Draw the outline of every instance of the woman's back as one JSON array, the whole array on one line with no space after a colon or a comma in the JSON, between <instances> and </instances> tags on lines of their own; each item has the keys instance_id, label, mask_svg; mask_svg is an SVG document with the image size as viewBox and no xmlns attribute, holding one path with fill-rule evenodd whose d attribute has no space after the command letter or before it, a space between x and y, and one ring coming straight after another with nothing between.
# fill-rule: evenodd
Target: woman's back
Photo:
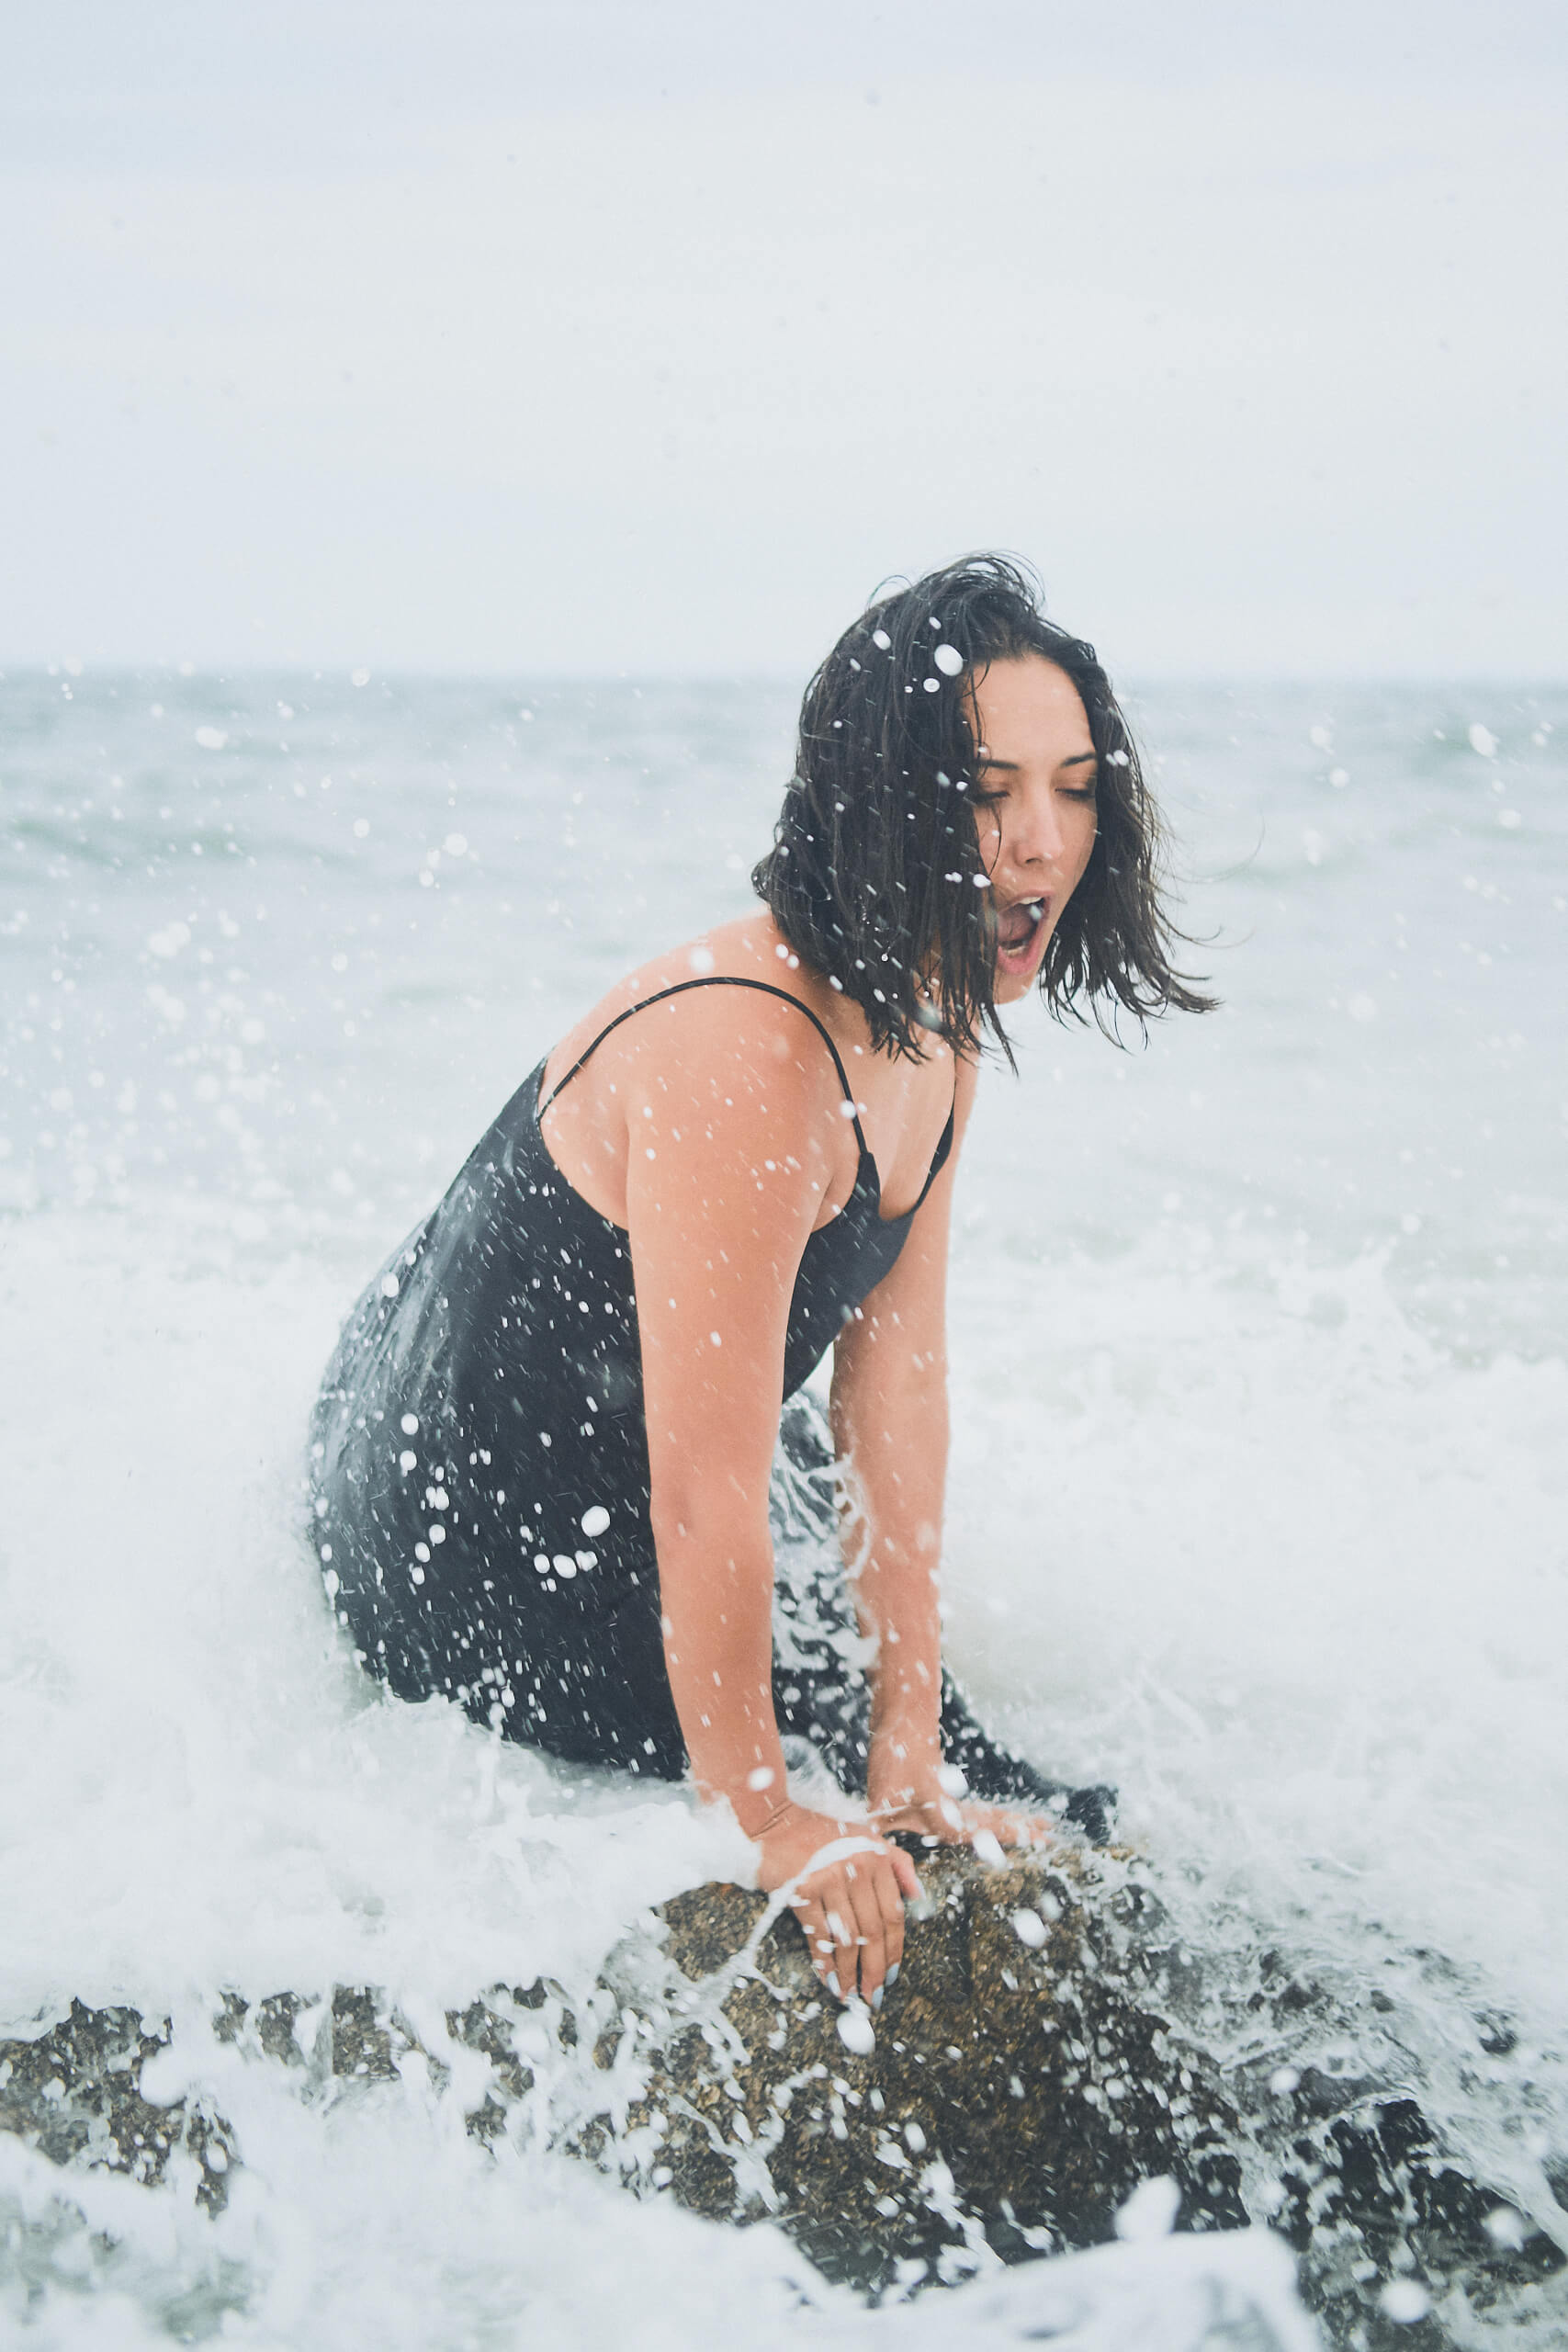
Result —
<instances>
[{"instance_id":1,"label":"woman's back","mask_svg":"<svg viewBox=\"0 0 1568 2352\"><path fill-rule=\"evenodd\" d=\"M800 1170L804 1182L821 1185L813 1225L825 1225L845 1206L866 1151L876 1164L886 1215L903 1215L919 1197L953 1102L954 1060L943 1039L932 1037L923 1057L893 1059L871 1051L865 1017L794 954L769 916L759 914L716 929L640 967L602 999L546 1057L543 1094L547 1147L568 1180L604 1215L625 1226L627 1162L649 1142L633 1125L660 1125L676 1071L688 1085L707 1076L714 1108L746 1109L721 1100L735 1069L728 1046L738 1043L757 1114L756 1142L761 1149L787 1094L809 1146ZM691 1001L694 981L717 978L747 981L749 993ZM627 1013L657 1001L668 1008L660 1019ZM805 1010L806 1020L779 1008L790 998ZM857 1106L852 1121L843 1116L846 1099Z\"/></svg>"},{"instance_id":2,"label":"woman's back","mask_svg":"<svg viewBox=\"0 0 1568 2352\"><path fill-rule=\"evenodd\" d=\"M405 1696L445 1689L484 1720L522 1706L539 1742L567 1755L603 1752L605 1726L584 1690L646 1679L658 1637L657 1576L637 1291L630 1233L568 1181L541 1133L542 1078L563 1050L535 1069L491 1125L440 1203L373 1280L346 1327L317 1406L312 1478L319 1547L333 1603L370 1667ZM716 1023L747 1064L777 1079L784 1061L812 1099L826 1091L807 1055L830 1074L834 1147L845 1134L852 1143L849 1192L808 1234L792 1290L775 1408L805 1381L856 1307L896 1262L919 1203L889 1218L837 1046L795 992L745 974L694 974L685 950L686 976L619 1010L565 1066L554 1090L569 1100L618 1031L672 1015L652 1042L600 1070L604 1102L671 1093L674 1056L688 1089ZM617 1720L611 1740L642 1770L680 1770L679 1729L661 1703L631 1741ZM648 1118L637 1130L660 1137L646 1152L681 1146L672 1122ZM952 1148L951 1109L921 1197ZM511 1586L525 1563L532 1586L519 1612ZM688 999L701 995L709 1016L698 1031Z\"/></svg>"}]
</instances>

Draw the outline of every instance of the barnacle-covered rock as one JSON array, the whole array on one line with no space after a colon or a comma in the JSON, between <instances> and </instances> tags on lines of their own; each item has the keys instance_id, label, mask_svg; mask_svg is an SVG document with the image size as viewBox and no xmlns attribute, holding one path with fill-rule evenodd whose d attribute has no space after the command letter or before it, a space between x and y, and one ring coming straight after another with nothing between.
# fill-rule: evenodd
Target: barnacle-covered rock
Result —
<instances>
[{"instance_id":1,"label":"barnacle-covered rock","mask_svg":"<svg viewBox=\"0 0 1568 2352\"><path fill-rule=\"evenodd\" d=\"M926 1899L908 1928L902 1973L877 2018L858 2007L847 2013L822 1993L792 1917L773 1917L764 1898L731 1886L705 1885L662 1906L667 1937L660 1967L647 1946L623 1949L613 1974L621 2006L596 2049L611 2094L585 2144L709 2217L776 2216L826 2270L869 2284L884 2282L910 2262L949 2277L971 2266L983 2240L1009 2257L1108 2239L1116 2211L1142 2180L1158 2176L1178 2183L1184 2222L1196 2228L1243 2224L1238 2166L1225 2142L1235 2117L1139 1996L1126 1962L1132 1939L1120 1914L1139 1902L1133 1886L1088 1904L1077 1858L1021 1859L998 1870L955 1849L920 1859Z\"/></svg>"},{"instance_id":2,"label":"barnacle-covered rock","mask_svg":"<svg viewBox=\"0 0 1568 2352\"><path fill-rule=\"evenodd\" d=\"M435 2097L458 2100L471 2135L487 2147L524 2139L563 2148L716 2221L776 2220L828 2274L873 2289L959 2277L981 2264L1101 2244L1141 2182L1171 2182L1178 2228L1207 2230L1268 2220L1301 2255L1301 2290L1331 2343L1375 2352L1436 2352L1459 2341L1443 2314L1506 2302L1563 2267L1558 2244L1464 2168L1379 2055L1351 1989L1296 1974L1275 1952L1204 1958L1176 1934L1143 1867L1071 1849L1010 1859L1000 1868L958 1849L919 1856L926 1899L909 1916L901 1975L876 2018L822 1992L792 1916L738 1886L710 1883L677 1896L617 1949L596 1984L573 1992L551 1981L493 1989L419 2026L376 1987L223 1999L211 2029L231 2060L295 2070L311 2099L377 2099L412 2066ZM174 2060L167 2022L80 2004L30 2038L0 2041L0 2125L69 2170L103 2165L220 2210L243 2152L229 2123ZM1502 2048L1506 2021L1485 2018L1483 2049Z\"/></svg>"},{"instance_id":3,"label":"barnacle-covered rock","mask_svg":"<svg viewBox=\"0 0 1568 2352\"><path fill-rule=\"evenodd\" d=\"M57 2164L103 2166L151 2186L160 2185L182 2157L193 2167L196 2200L211 2212L222 2210L235 2152L233 2132L222 2118L192 2100L162 2105L142 2096L141 2069L170 2045L167 2021L152 2024L130 2007L89 2008L74 1999L66 2016L37 2038L0 2040L0 2130L15 2135Z\"/></svg>"}]
</instances>

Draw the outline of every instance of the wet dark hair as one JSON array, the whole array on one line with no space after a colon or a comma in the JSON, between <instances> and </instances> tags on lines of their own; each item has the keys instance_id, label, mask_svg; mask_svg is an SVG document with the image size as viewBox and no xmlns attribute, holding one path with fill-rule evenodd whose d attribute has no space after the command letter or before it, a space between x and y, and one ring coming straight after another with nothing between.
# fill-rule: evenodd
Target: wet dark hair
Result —
<instances>
[{"instance_id":1,"label":"wet dark hair","mask_svg":"<svg viewBox=\"0 0 1568 2352\"><path fill-rule=\"evenodd\" d=\"M1093 647L1045 619L1038 581L1015 560L988 553L967 558L879 598L845 632L808 684L801 710L796 763L770 850L751 880L792 948L863 1008L877 1049L918 1055L925 1033L938 1031L956 1051L977 1051L988 1031L1011 1060L993 996L995 931L974 808L977 797L969 679L991 662L1037 652L1062 669L1080 693L1100 763L1096 839L1086 872L1059 920L1038 976L1041 991L1055 1017L1082 1019L1084 1001L1110 1035L1121 1009L1143 1023L1168 1008L1204 1012L1214 1005L1170 959L1179 933L1162 903L1163 831L1132 734ZM933 1001L916 984L934 972L942 977Z\"/></svg>"}]
</instances>

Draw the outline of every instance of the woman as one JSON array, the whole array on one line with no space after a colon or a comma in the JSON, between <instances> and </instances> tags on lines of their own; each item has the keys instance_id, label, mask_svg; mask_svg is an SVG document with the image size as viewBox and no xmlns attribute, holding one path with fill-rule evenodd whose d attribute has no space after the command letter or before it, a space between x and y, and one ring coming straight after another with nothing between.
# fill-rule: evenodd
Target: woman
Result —
<instances>
[{"instance_id":1,"label":"woman","mask_svg":"<svg viewBox=\"0 0 1568 2352\"><path fill-rule=\"evenodd\" d=\"M614 989L524 1082L432 1215L387 1265L348 1324L317 1407L313 1501L328 1591L367 1668L409 1699L444 1692L504 1734L567 1757L675 1779L689 1766L705 1798L727 1799L758 1849L761 1886L789 1889L825 1983L878 2007L897 1970L914 1866L891 1836L1017 1842L1069 1821L1102 1838L1109 1791L1061 1791L987 1739L942 1669L937 1587L947 1440L943 1304L952 1190L985 1041L1008 1051L998 1012L1038 986L1056 1012L1113 1000L1136 1014L1207 1005L1173 967L1155 875L1157 826L1128 729L1093 650L1044 620L1029 580L999 558L964 560L875 604L844 634L806 693L797 762L772 849L753 875L763 910L653 960ZM803 1736L865 1809L791 1799L783 1737ZM831 1442L802 1400L779 1410L832 1346Z\"/></svg>"}]
</instances>

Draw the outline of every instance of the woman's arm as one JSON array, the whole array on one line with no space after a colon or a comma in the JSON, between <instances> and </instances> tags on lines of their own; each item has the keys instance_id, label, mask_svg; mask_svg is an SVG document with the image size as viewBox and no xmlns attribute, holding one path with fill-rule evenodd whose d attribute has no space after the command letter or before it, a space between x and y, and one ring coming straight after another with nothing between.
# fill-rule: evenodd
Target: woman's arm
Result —
<instances>
[{"instance_id":1,"label":"woman's arm","mask_svg":"<svg viewBox=\"0 0 1568 2352\"><path fill-rule=\"evenodd\" d=\"M849 1471L843 1544L863 1630L874 1641L868 1796L872 1815L886 1826L954 1840L987 1832L1007 1843L1049 1832L1051 1826L991 1805L960 1804L944 1783L940 1723L942 1663L940 1566L949 1435L945 1306L952 1205L958 1152L975 1097L975 1064L964 1063L957 1078L953 1151L915 1219L899 1259L837 1342L831 1404L835 1451Z\"/></svg>"},{"instance_id":2,"label":"woman's arm","mask_svg":"<svg viewBox=\"0 0 1568 2352\"><path fill-rule=\"evenodd\" d=\"M953 1145L947 1162L918 1213L897 1261L837 1340L830 1407L836 1453L851 1468L842 1539L864 1631L874 1640L868 1794L874 1811L910 1803L917 1788L931 1787L940 1766L941 1641L939 1578L949 1437L945 1308L951 1217L957 1159L975 1094L976 1068L965 1061L957 1070Z\"/></svg>"},{"instance_id":3,"label":"woman's arm","mask_svg":"<svg viewBox=\"0 0 1568 2352\"><path fill-rule=\"evenodd\" d=\"M772 1698L773 1550L767 1512L789 1307L800 1260L843 1146L837 1082L804 1015L781 1003L749 1004L739 1020L728 991L685 998L637 1061L627 1096L627 1214L641 1339L654 1530L670 1680L697 1786L707 1799L728 1798L745 1831L762 1845L761 1883L775 1888L807 1871L796 1905L824 1977L875 1996L902 1946L902 1894L915 1890L908 1859L855 1824L792 1806ZM863 1851L812 1872L816 1853L848 1836Z\"/></svg>"}]
</instances>

